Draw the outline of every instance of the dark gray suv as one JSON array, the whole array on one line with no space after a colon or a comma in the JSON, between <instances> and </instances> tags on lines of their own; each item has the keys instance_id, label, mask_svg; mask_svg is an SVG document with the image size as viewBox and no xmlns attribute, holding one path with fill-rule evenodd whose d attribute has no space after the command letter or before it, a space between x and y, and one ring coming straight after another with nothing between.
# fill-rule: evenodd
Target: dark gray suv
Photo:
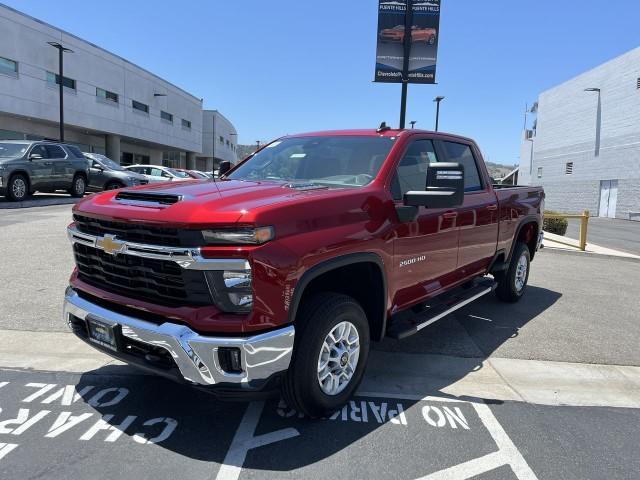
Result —
<instances>
[{"instance_id":1,"label":"dark gray suv","mask_svg":"<svg viewBox=\"0 0 640 480\"><path fill-rule=\"evenodd\" d=\"M76 146L46 141L11 140L9 141L0 141L0 194L12 201L20 201L26 199L32 192L52 192L58 190L65 190L75 197L82 197L86 191L89 174L89 163L80 150Z\"/></svg>"},{"instance_id":2,"label":"dark gray suv","mask_svg":"<svg viewBox=\"0 0 640 480\"><path fill-rule=\"evenodd\" d=\"M90 173L88 190L93 191L98 191L115 189L132 186L145 185L149 182L145 176L126 169L116 162L101 154L84 152L84 156L90 161Z\"/></svg>"}]
</instances>

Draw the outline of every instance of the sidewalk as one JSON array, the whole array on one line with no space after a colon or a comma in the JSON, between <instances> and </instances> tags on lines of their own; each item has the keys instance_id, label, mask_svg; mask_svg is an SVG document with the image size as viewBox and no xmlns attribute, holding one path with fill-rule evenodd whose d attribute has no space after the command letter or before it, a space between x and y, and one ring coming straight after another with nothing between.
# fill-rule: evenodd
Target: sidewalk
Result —
<instances>
[{"instance_id":1,"label":"sidewalk","mask_svg":"<svg viewBox=\"0 0 640 480\"><path fill-rule=\"evenodd\" d=\"M625 252L589 243L586 244L586 249L583 253L579 248L579 242L578 240L544 231L544 238L543 243L544 247L553 250L591 254L603 255L636 259L640 260L640 256Z\"/></svg>"},{"instance_id":2,"label":"sidewalk","mask_svg":"<svg viewBox=\"0 0 640 480\"><path fill-rule=\"evenodd\" d=\"M393 353L373 350L370 354L368 369L359 392L382 392L418 398L442 394L467 399L488 399L498 401L514 401L545 405L602 406L640 408L640 367L494 358L465 358L442 355ZM149 375L140 370L126 366L91 348L70 333L0 330L0 368L71 372L78 373L109 367L105 372L114 373L115 367L121 375Z\"/></svg>"}]
</instances>

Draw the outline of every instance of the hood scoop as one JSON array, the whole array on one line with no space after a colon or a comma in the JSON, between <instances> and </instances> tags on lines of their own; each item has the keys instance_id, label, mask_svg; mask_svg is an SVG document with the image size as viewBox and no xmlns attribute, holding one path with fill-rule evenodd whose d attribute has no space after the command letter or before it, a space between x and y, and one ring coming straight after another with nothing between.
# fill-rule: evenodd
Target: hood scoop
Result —
<instances>
[{"instance_id":1,"label":"hood scoop","mask_svg":"<svg viewBox=\"0 0 640 480\"><path fill-rule=\"evenodd\" d=\"M309 190L324 189L328 189L328 187L326 186L316 184L308 182L300 182L298 183L290 183L283 186L287 188L298 190Z\"/></svg>"},{"instance_id":2,"label":"hood scoop","mask_svg":"<svg viewBox=\"0 0 640 480\"><path fill-rule=\"evenodd\" d=\"M127 190L119 192L115 197L115 200L124 203L135 205L145 206L164 207L175 204L183 199L182 195L171 194L159 192L146 192L126 191Z\"/></svg>"}]
</instances>

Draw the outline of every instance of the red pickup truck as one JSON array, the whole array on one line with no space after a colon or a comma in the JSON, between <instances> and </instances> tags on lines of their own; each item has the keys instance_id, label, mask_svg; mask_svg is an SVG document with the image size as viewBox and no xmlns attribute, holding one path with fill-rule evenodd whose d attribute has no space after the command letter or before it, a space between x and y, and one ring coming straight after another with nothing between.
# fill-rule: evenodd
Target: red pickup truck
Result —
<instances>
[{"instance_id":1,"label":"red pickup truck","mask_svg":"<svg viewBox=\"0 0 640 480\"><path fill-rule=\"evenodd\" d=\"M222 164L223 175L216 181L188 181L114 190L90 196L75 205L68 231L77 263L65 296L64 319L76 335L98 349L121 360L226 397L261 395L280 389L289 405L313 417L325 415L343 404L353 394L363 376L371 342L387 337L404 338L494 289L501 300L515 302L524 294L530 265L540 242L544 192L535 186L494 189L478 148L471 139L441 133L383 128L367 130L336 131L287 136L270 143L232 169Z\"/></svg>"}]
</instances>

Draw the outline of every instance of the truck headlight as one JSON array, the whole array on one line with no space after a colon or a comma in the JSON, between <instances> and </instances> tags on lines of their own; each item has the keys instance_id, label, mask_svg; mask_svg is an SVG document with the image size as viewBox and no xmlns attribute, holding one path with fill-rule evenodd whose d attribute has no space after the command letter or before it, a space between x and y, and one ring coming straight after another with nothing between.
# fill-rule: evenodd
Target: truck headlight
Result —
<instances>
[{"instance_id":1,"label":"truck headlight","mask_svg":"<svg viewBox=\"0 0 640 480\"><path fill-rule=\"evenodd\" d=\"M273 239L275 235L274 229L270 226L265 227L247 228L237 228L210 230L204 230L202 233L206 244L261 244Z\"/></svg>"},{"instance_id":2,"label":"truck headlight","mask_svg":"<svg viewBox=\"0 0 640 480\"><path fill-rule=\"evenodd\" d=\"M212 296L217 307L226 312L239 313L247 313L251 310L253 303L252 280L251 270L229 271L215 270L217 271L206 271L206 276Z\"/></svg>"}]
</instances>

